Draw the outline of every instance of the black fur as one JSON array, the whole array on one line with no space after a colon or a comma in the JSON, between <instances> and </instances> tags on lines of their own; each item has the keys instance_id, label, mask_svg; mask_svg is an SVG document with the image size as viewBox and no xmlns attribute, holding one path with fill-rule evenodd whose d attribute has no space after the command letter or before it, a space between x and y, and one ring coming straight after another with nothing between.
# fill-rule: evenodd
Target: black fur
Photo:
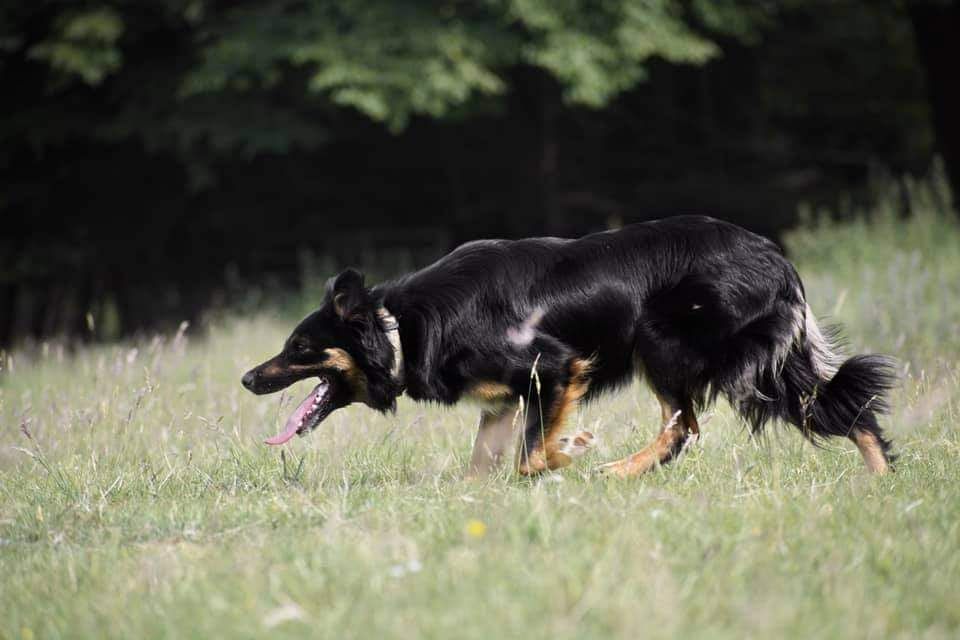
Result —
<instances>
[{"instance_id":1,"label":"black fur","mask_svg":"<svg viewBox=\"0 0 960 640\"><path fill-rule=\"evenodd\" d=\"M370 382L371 406L380 410L392 409L399 389L389 375L393 354L375 310L382 305L398 319L404 355L406 393L415 400L454 404L479 380L507 384L517 396L528 396L534 361L542 386L528 428L528 444L534 443L540 407L545 411L571 379L571 363L580 358L593 360L588 398L618 387L642 372L658 395L678 405L704 406L723 394L756 432L774 417L792 423L811 439L850 434L854 426L874 433L888 449L875 416L886 408L884 397L895 381L892 360L879 356L856 356L843 363L832 377L821 361L836 342L826 338L817 345L811 337L804 291L796 271L773 242L730 224L704 217L677 217L573 239L486 240L468 243L424 269L366 290L358 273L348 270L335 281L322 307L302 323L288 342L307 339L317 348L336 345L354 356Z\"/></svg>"}]
</instances>

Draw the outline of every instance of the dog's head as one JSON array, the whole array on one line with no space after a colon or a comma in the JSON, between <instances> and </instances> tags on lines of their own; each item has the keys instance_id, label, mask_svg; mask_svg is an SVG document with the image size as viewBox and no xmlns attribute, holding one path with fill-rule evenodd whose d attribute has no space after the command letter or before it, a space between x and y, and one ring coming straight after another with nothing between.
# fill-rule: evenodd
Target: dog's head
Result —
<instances>
[{"instance_id":1,"label":"dog's head","mask_svg":"<svg viewBox=\"0 0 960 640\"><path fill-rule=\"evenodd\" d=\"M379 411L395 410L400 384L391 373L395 357L394 350L386 333L378 304L364 285L363 276L355 270L348 269L329 282L322 306L299 323L286 341L280 353L246 373L241 380L244 387L256 394L274 393L304 378L318 377L319 383L290 417L283 432L266 442L270 444L282 444L297 434L304 435L313 429L334 410L354 402L362 402Z\"/></svg>"}]
</instances>

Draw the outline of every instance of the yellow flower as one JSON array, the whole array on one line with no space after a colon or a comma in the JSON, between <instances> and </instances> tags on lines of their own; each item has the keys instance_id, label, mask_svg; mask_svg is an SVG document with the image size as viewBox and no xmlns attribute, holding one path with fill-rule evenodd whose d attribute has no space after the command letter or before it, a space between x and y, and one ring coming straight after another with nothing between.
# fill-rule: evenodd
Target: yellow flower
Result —
<instances>
[{"instance_id":1,"label":"yellow flower","mask_svg":"<svg viewBox=\"0 0 960 640\"><path fill-rule=\"evenodd\" d=\"M467 536L478 539L484 537L487 527L485 523L476 519L472 519L467 521L465 529Z\"/></svg>"}]
</instances>

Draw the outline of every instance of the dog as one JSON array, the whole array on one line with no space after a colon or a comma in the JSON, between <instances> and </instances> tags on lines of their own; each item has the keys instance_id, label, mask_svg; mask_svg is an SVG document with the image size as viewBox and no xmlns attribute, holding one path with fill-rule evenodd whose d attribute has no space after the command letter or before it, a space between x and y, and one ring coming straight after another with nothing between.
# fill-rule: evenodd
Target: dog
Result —
<instances>
[{"instance_id":1,"label":"dog","mask_svg":"<svg viewBox=\"0 0 960 640\"><path fill-rule=\"evenodd\" d=\"M483 405L469 470L470 475L484 475L499 467L519 441L519 452L513 457L515 470L526 476L563 467L592 445L592 433L563 437L563 424L577 406L643 376L660 402L662 421L658 437L639 452L599 467L602 473L624 478L648 472L678 456L687 440L699 436L697 413L723 395L755 433L775 418L793 425L816 444L833 435L851 439L872 473L891 471L891 447L877 420L887 409L886 395L897 383L895 360L875 355L839 356L836 332L822 331L808 305L798 273L774 242L729 223L707 217L683 216L632 225L575 239L480 240L464 244L428 267L368 289L360 272L349 268L331 280L320 308L297 325L279 354L244 374L241 384L256 394L272 393L308 376L318 378L318 385L294 411L282 432L266 442L278 445L314 429L332 411L358 401L380 412L395 411L397 398L404 393L414 400L450 405L469 398Z\"/></svg>"}]
</instances>

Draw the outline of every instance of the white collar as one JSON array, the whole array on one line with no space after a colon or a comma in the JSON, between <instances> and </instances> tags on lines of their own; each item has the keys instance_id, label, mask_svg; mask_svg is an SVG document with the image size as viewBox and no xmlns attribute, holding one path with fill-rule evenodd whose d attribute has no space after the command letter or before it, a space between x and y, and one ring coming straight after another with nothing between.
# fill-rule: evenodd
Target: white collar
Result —
<instances>
[{"instance_id":1,"label":"white collar","mask_svg":"<svg viewBox=\"0 0 960 640\"><path fill-rule=\"evenodd\" d=\"M394 315L389 312L385 307L380 307L377 312L379 318L394 352L394 360L391 375L395 382L402 386L404 385L404 363L403 352L399 332L399 324Z\"/></svg>"}]
</instances>

